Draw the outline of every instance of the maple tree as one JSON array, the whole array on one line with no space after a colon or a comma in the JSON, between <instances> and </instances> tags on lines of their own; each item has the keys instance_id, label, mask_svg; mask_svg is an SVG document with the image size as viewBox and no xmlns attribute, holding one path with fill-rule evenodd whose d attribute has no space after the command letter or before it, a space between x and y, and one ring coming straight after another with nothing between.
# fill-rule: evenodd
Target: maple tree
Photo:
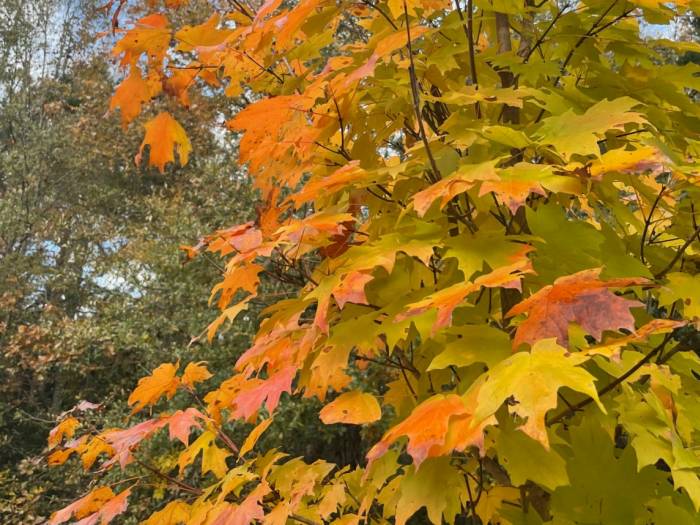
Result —
<instances>
[{"instance_id":1,"label":"maple tree","mask_svg":"<svg viewBox=\"0 0 700 525\"><path fill-rule=\"evenodd\" d=\"M698 86L699 66L663 64L660 49L687 52L698 45L640 36L644 23L666 24L700 6L695 0L664 3L641 0L536 3L426 0L342 2L269 0L259 5L244 1L218 6L202 24L177 27L172 22L188 1L131 3L110 1L117 41L113 52L125 74L112 104L128 127L155 97L170 96L172 105L188 105L189 90L218 91L250 103L224 123L227 129L240 134L239 153L262 197L256 220L211 233L186 251L189 257L221 255L225 273L211 294L221 314L199 337L213 339L245 313L258 295L262 277L296 283L299 292L264 309L257 334L226 380L213 385L205 363L164 363L140 381L127 401L144 420L122 428L78 434L78 421L68 414L49 438L53 465L77 456L98 475L144 465L169 491L169 500L144 523L177 524L406 522L421 516L433 523L692 523L700 507L697 394L700 368L698 324L700 227L697 222L700 111L690 95ZM360 466L290 458L280 449L260 450L256 443L270 426L283 396L315 397L323 404L320 421L383 429ZM149 486L126 476L121 483L98 487L53 515L49 522L107 523ZM145 136L136 161L164 171L168 165L185 165L192 152L185 128L167 111L145 122ZM177 459L147 464L148 441L166 430ZM226 430L232 424L255 426L240 447ZM191 399L191 407L173 412L166 401L181 393ZM385 375L381 385L367 380L375 368Z\"/></svg>"}]
</instances>

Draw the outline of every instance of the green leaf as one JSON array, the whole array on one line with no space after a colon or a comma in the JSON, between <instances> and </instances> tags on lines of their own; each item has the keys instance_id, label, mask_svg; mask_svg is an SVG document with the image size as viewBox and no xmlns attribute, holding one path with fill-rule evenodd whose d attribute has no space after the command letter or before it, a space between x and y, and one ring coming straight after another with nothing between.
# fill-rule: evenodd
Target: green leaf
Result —
<instances>
[{"instance_id":1,"label":"green leaf","mask_svg":"<svg viewBox=\"0 0 700 525\"><path fill-rule=\"evenodd\" d=\"M448 332L448 340L444 344L444 350L431 361L427 370L440 370L451 366L462 367L476 363L484 363L490 368L511 354L511 343L508 334L495 328L483 325L468 325L451 328Z\"/></svg>"},{"instance_id":2,"label":"green leaf","mask_svg":"<svg viewBox=\"0 0 700 525\"><path fill-rule=\"evenodd\" d=\"M573 155L597 155L601 153L598 143L604 136L607 131L613 129L625 131L624 125L630 123L643 124L648 121L639 113L630 111L634 106L639 106L640 102L629 97L622 97L611 101L603 100L590 107L584 114L578 115L571 109L560 115L545 118L535 136L541 145L552 145L563 158L568 159Z\"/></svg>"},{"instance_id":3,"label":"green leaf","mask_svg":"<svg viewBox=\"0 0 700 525\"><path fill-rule=\"evenodd\" d=\"M400 491L401 493L396 506L396 525L404 525L411 516L422 507L426 508L429 520L435 525L440 525L445 521L452 523L455 517L460 511L460 502L466 491L464 477L455 467L451 466L449 458L429 458L423 462L417 471L413 466L408 468L401 480Z\"/></svg>"},{"instance_id":4,"label":"green leaf","mask_svg":"<svg viewBox=\"0 0 700 525\"><path fill-rule=\"evenodd\" d=\"M548 451L538 442L518 430L506 427L500 430L496 439L496 445L499 461L507 471L513 484L519 486L531 481L540 485L548 490L552 490L569 483L565 461L552 447Z\"/></svg>"}]
</instances>

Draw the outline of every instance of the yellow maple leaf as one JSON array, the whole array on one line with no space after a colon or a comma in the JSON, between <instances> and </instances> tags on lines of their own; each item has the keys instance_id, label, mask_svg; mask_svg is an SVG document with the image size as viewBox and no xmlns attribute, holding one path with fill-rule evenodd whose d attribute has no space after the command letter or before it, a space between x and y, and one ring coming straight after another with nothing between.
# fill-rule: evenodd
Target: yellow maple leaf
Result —
<instances>
[{"instance_id":1,"label":"yellow maple leaf","mask_svg":"<svg viewBox=\"0 0 700 525\"><path fill-rule=\"evenodd\" d=\"M175 375L179 367L179 362L174 364L169 363L165 363L156 368L151 375L140 379L137 386L128 398L128 405L135 405L132 411L132 414L136 413L148 405L153 405L164 395L171 399L174 394L181 381Z\"/></svg>"},{"instance_id":2,"label":"yellow maple leaf","mask_svg":"<svg viewBox=\"0 0 700 525\"><path fill-rule=\"evenodd\" d=\"M212 375L205 366L205 362L204 361L196 363L189 363L186 367L181 379L182 384L192 389L196 383L204 381L212 377Z\"/></svg>"},{"instance_id":3,"label":"yellow maple leaf","mask_svg":"<svg viewBox=\"0 0 700 525\"><path fill-rule=\"evenodd\" d=\"M140 164L144 149L146 145L150 145L149 165L156 167L163 173L168 162L175 162L175 150L177 150L181 166L186 165L192 148L190 141L181 125L167 112L162 112L145 124L146 133L136 158L136 163Z\"/></svg>"}]
</instances>

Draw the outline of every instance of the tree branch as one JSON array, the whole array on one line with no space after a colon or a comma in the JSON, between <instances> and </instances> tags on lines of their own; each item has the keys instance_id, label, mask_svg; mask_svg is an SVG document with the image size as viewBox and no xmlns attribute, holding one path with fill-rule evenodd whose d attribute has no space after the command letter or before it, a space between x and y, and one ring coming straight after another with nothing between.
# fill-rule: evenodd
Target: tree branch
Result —
<instances>
[{"instance_id":1,"label":"tree branch","mask_svg":"<svg viewBox=\"0 0 700 525\"><path fill-rule=\"evenodd\" d=\"M455 0L455 4L465 33L465 37L468 45L469 53L471 79L477 90L478 90L478 80L475 59L475 51L473 33L473 0L467 0L466 11L467 9L467 17L466 22L460 6L459 0ZM481 111L479 102L477 101L475 105L475 110L477 119L481 119Z\"/></svg>"},{"instance_id":2,"label":"tree branch","mask_svg":"<svg viewBox=\"0 0 700 525\"><path fill-rule=\"evenodd\" d=\"M134 458L137 464L144 468L161 479L165 480L174 485L185 491L194 495L200 495L204 492L200 489L192 486L168 475L159 470L151 465L137 458Z\"/></svg>"},{"instance_id":3,"label":"tree branch","mask_svg":"<svg viewBox=\"0 0 700 525\"><path fill-rule=\"evenodd\" d=\"M406 21L407 45L409 57L409 72L413 106L419 129L419 135L423 144L431 166L433 183L438 181L442 178L429 144L425 130L421 113L420 104L420 98L418 88L418 84L413 57L412 43L410 29L410 22L407 10L406 0L403 4Z\"/></svg>"},{"instance_id":4,"label":"tree branch","mask_svg":"<svg viewBox=\"0 0 700 525\"><path fill-rule=\"evenodd\" d=\"M646 239L653 215L655 210L658 205L663 194L667 187L662 185L661 189L651 207L648 215L645 219L645 223L641 238L640 247L640 258L642 263L646 264L646 261L644 251L646 243ZM641 211L641 205L640 208Z\"/></svg>"},{"instance_id":5,"label":"tree branch","mask_svg":"<svg viewBox=\"0 0 700 525\"><path fill-rule=\"evenodd\" d=\"M665 336L664 340L641 359L625 373L598 391L598 398L611 391L625 381L644 365L651 361L656 355L660 353L672 338L672 332ZM547 422L548 427L569 417L595 400L589 397L580 402L570 406L568 409L555 416Z\"/></svg>"},{"instance_id":6,"label":"tree branch","mask_svg":"<svg viewBox=\"0 0 700 525\"><path fill-rule=\"evenodd\" d=\"M699 225L690 237L689 237L683 245L676 253L674 257L670 262L663 270L659 272L654 275L655 279L659 279L665 276L673 267L683 255L687 249L698 236L700 236L700 227Z\"/></svg>"}]
</instances>

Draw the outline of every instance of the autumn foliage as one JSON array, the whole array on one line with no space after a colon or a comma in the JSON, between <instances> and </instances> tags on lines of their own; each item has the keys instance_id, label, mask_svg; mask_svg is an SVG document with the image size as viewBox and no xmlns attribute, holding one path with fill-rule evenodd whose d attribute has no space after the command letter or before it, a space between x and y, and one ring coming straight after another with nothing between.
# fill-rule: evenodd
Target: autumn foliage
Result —
<instances>
[{"instance_id":1,"label":"autumn foliage","mask_svg":"<svg viewBox=\"0 0 700 525\"><path fill-rule=\"evenodd\" d=\"M247 106L226 120L224 128L239 135L239 157L262 196L257 220L211 233L186 251L189 257L220 255L226 267L210 298L220 312L199 338L218 338L258 299L265 278L296 284L297 295L268 304L255 339L224 380L215 385L205 363L164 363L140 381L128 399L133 419L122 428L81 434L78 414L68 413L51 435L49 463L60 464L75 456L98 476L139 465L167 484L168 498L144 523L165 525L406 523L410 519L442 523L693 523L700 508L699 412L700 372L699 182L696 160L700 152L699 66L664 65L660 49L697 49L697 45L639 36L643 23L669 24L679 14L700 8L695 0L664 3L642 0L567 2L400 0L351 2L318 0L212 3L210 19L178 28L172 22L188 1L131 3L111 1L116 41L113 52L124 78L110 105L128 127L157 99L167 97L172 108L144 121L145 133L136 161L164 172L196 155L175 113L190 110L189 91L222 92ZM286 457L283 448L262 451L256 446L286 395L319 399L321 422L382 429L362 464L341 465ZM77 520L82 524L105 524L152 489L125 474L121 483L99 486L52 516L51 525ZM164 435L173 442L175 462L147 460L149 439ZM246 441L234 443L225 428L231 424L253 424ZM192 406L174 411L167 400L184 393ZM383 383L369 381L374 369L382 370Z\"/></svg>"}]
</instances>

